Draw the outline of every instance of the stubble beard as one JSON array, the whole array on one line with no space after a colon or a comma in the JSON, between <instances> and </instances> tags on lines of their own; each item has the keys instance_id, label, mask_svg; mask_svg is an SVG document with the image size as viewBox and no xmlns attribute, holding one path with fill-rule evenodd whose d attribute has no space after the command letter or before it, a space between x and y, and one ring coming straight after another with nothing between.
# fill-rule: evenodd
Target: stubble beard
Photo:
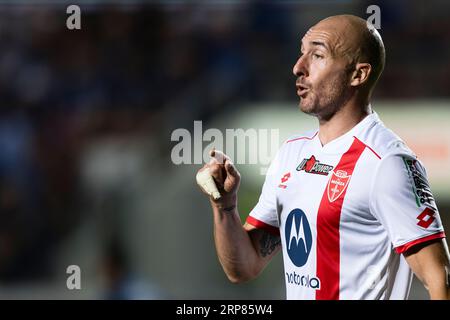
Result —
<instances>
[{"instance_id":1,"label":"stubble beard","mask_svg":"<svg viewBox=\"0 0 450 320\"><path fill-rule=\"evenodd\" d=\"M301 111L309 115L316 117L321 121L327 121L333 117L336 113L340 111L350 98L351 94L345 85L346 77L342 76L331 81L326 88L319 86L318 91L325 93L321 95L316 94L316 90L309 91L305 98L300 98L299 106Z\"/></svg>"}]
</instances>

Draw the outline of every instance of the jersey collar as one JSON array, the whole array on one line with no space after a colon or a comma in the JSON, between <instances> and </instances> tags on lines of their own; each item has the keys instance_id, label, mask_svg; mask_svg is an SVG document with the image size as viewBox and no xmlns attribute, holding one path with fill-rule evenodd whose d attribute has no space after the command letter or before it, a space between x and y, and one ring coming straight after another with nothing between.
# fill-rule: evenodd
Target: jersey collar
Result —
<instances>
[{"instance_id":1,"label":"jersey collar","mask_svg":"<svg viewBox=\"0 0 450 320\"><path fill-rule=\"evenodd\" d=\"M358 137L364 130L368 128L373 124L379 121L378 114L374 111L373 111L351 129L344 134L337 138L327 143L326 145L322 146L319 137L318 133L314 138L314 142L316 146L322 152L328 154L337 154L345 152L350 146L353 142L353 137Z\"/></svg>"}]
</instances>

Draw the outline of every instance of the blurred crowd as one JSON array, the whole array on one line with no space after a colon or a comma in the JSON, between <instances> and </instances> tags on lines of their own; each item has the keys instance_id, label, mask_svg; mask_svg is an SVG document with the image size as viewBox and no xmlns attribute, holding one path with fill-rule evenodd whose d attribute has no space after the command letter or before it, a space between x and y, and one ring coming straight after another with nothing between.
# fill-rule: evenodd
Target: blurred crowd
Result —
<instances>
[{"instance_id":1,"label":"blurred crowd","mask_svg":"<svg viewBox=\"0 0 450 320\"><path fill-rule=\"evenodd\" d=\"M265 1L205 3L186 4L178 1L169 4L130 6L82 6L82 30L69 31L65 25L67 15L64 7L14 6L2 6L0 10L0 283L53 277L54 257L61 243L75 231L92 207L92 190L86 187L84 173L89 172L86 153L96 141L111 139L126 144L131 141L144 141L140 146L152 146L142 152L144 159L152 159L149 167L170 158L170 132L176 128L192 126L192 120L208 120L246 102L296 101L292 68L298 54L301 35L315 22L328 15L346 12L366 17L365 8L374 2L333 2L325 4ZM386 1L378 3L381 9L381 31L387 50L387 62L385 72L376 92L376 99L449 98L450 78L450 35L449 2ZM110 230L100 235L107 253L111 243L116 243L116 222L110 222ZM118 197L111 191L105 201Z\"/></svg>"}]
</instances>

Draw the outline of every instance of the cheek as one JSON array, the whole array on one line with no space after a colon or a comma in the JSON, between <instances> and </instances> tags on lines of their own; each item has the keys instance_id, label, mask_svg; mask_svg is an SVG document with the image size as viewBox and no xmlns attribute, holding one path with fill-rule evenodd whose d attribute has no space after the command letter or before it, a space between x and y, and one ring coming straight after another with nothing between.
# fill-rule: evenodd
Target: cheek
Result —
<instances>
[{"instance_id":1,"label":"cheek","mask_svg":"<svg viewBox=\"0 0 450 320\"><path fill-rule=\"evenodd\" d=\"M345 85L345 81L346 79L341 69L328 65L324 66L318 65L315 69L313 74L311 74L311 80L313 87L316 91L328 90L335 90L341 88Z\"/></svg>"},{"instance_id":2,"label":"cheek","mask_svg":"<svg viewBox=\"0 0 450 320\"><path fill-rule=\"evenodd\" d=\"M326 82L332 74L330 66L323 62L319 63L312 64L310 68L310 73L309 75L310 81L315 88L323 86L324 82Z\"/></svg>"}]
</instances>

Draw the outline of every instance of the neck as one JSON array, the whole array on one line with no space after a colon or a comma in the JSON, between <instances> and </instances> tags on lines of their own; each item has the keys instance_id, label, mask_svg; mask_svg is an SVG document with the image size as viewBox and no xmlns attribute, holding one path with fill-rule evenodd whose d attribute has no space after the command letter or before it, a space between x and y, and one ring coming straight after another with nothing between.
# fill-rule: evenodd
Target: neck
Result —
<instances>
[{"instance_id":1,"label":"neck","mask_svg":"<svg viewBox=\"0 0 450 320\"><path fill-rule=\"evenodd\" d=\"M368 101L361 102L351 101L351 100L345 105L328 120L319 119L319 132L318 136L320 140L322 145L325 145L331 141L341 136L350 130L366 117L366 116L372 112L370 105Z\"/></svg>"}]
</instances>

